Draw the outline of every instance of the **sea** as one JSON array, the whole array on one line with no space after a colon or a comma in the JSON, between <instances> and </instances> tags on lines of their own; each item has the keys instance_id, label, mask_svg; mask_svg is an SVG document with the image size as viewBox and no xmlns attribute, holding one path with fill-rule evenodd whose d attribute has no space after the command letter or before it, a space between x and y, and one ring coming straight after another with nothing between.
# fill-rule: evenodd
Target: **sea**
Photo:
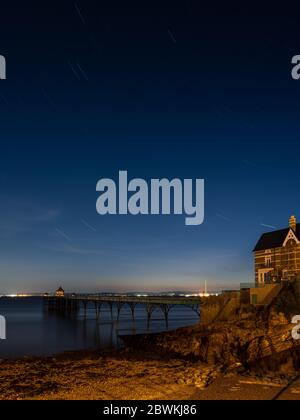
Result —
<instances>
[{"instance_id":1,"label":"sea","mask_svg":"<svg viewBox=\"0 0 300 420\"><path fill-rule=\"evenodd\" d=\"M161 332L195 324L200 321L197 315L189 308L182 306L176 306L170 311L168 326L166 326L163 314L159 308L154 311L149 326L147 322L147 314L144 305L137 305L135 311L135 321L132 320L130 308L126 304L122 308L119 321L114 307L112 320L109 307L102 305L100 321L96 322L95 310L93 306L88 307L86 319L82 309L74 315L64 316L60 314L50 313L45 307L43 297L0 297L0 314L6 318L6 339L0 339L0 359L12 359L36 356L49 356L69 351L85 350L90 351L122 347L122 335Z\"/></svg>"}]
</instances>

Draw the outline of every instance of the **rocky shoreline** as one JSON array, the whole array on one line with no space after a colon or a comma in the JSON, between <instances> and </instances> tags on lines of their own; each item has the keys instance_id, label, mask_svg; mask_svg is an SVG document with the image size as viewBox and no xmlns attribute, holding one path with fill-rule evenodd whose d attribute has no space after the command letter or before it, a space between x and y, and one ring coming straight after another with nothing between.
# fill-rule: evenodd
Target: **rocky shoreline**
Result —
<instances>
[{"instance_id":1,"label":"rocky shoreline","mask_svg":"<svg viewBox=\"0 0 300 420\"><path fill-rule=\"evenodd\" d=\"M249 307L241 306L233 316L225 322L215 322L209 325L197 325L170 332L122 337L126 348L120 351L114 350L90 353L86 352L67 353L55 357L12 360L4 360L0 362L0 399L100 399L104 400L125 399L205 400L210 399L300 399L300 340L293 340L291 319L299 310L298 298L291 287L286 287L269 307Z\"/></svg>"},{"instance_id":2,"label":"rocky shoreline","mask_svg":"<svg viewBox=\"0 0 300 420\"><path fill-rule=\"evenodd\" d=\"M216 322L206 325L199 324L194 326L182 328L175 331L156 334L147 334L132 336L127 336L123 338L127 346L132 348L149 349L158 354L166 354L200 362L217 367L224 372L234 368L244 372L258 370L269 372L298 372L300 368L300 340L293 339L292 332L295 327L292 320L296 313L300 313L299 301L291 285L290 286L285 288L268 307L240 306L234 314L225 322Z\"/></svg>"},{"instance_id":3,"label":"rocky shoreline","mask_svg":"<svg viewBox=\"0 0 300 420\"><path fill-rule=\"evenodd\" d=\"M55 357L11 360L4 360L0 362L0 400L7 400L92 400L183 400L248 399L272 399L295 379L295 372L265 372L237 371L241 367L236 366L224 371L221 366L211 365L178 357L158 355L150 351L140 351L128 349L121 351L98 352L89 353L85 352L67 353ZM291 387L288 399L300 399L300 380Z\"/></svg>"}]
</instances>

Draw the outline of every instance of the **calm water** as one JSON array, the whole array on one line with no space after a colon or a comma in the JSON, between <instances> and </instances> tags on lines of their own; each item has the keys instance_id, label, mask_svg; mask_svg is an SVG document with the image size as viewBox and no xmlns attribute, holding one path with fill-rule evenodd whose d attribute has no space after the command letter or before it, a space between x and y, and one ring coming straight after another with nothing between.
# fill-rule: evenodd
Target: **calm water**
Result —
<instances>
[{"instance_id":1,"label":"calm water","mask_svg":"<svg viewBox=\"0 0 300 420\"><path fill-rule=\"evenodd\" d=\"M153 314L149 329L147 329L146 310L142 305L136 307L135 322L132 321L130 309L125 304L122 308L119 322L111 320L109 308L104 305L101 311L101 321L97 325L95 318L94 307L90 306L85 320L81 311L74 317L62 317L54 314L50 314L43 308L43 298L0 298L0 315L5 316L7 323L7 340L0 340L0 358L15 358L25 356L35 356L50 355L66 351L81 350L92 350L101 348L116 347L120 346L122 342L117 335L148 332L158 332L166 330L165 322L161 312L158 308ZM198 322L198 316L191 310L184 307L175 307L169 313L169 330L184 326L191 325ZM113 317L116 319L116 310Z\"/></svg>"}]
</instances>

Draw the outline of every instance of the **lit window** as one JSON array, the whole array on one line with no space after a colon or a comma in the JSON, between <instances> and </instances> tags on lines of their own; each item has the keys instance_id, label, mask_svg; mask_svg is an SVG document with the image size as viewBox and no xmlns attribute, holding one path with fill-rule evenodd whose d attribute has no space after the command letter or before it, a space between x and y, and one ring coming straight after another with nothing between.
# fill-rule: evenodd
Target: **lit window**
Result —
<instances>
[{"instance_id":1,"label":"lit window","mask_svg":"<svg viewBox=\"0 0 300 420\"><path fill-rule=\"evenodd\" d=\"M267 257L265 257L265 266L269 268L270 266L271 268L271 257L269 256Z\"/></svg>"}]
</instances>

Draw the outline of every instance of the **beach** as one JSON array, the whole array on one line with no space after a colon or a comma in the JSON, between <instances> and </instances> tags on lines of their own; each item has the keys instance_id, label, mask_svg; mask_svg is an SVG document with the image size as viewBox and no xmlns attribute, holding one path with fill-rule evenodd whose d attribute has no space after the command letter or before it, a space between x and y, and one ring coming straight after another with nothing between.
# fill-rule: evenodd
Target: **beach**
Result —
<instances>
[{"instance_id":1,"label":"beach","mask_svg":"<svg viewBox=\"0 0 300 420\"><path fill-rule=\"evenodd\" d=\"M194 363L174 358L162 358L141 352L123 351L113 351L106 353L96 353L76 352L59 355L55 357L12 360L8 360L0 362L0 399L106 399L110 400L121 399L193 399L197 391L196 382L196 372L203 371L198 363ZM183 382L190 377L190 386Z\"/></svg>"},{"instance_id":2,"label":"beach","mask_svg":"<svg viewBox=\"0 0 300 420\"><path fill-rule=\"evenodd\" d=\"M127 350L116 351L110 352L77 352L62 354L55 357L9 360L1 360L0 365L0 399L5 400L178 400L224 400L228 399L239 400L250 400L263 399L270 400L278 396L278 399L300 400L300 380L294 382L282 395L278 394L286 387L291 378L273 374L268 377L260 378L255 376L243 375L233 372L222 375L215 367L178 358L158 356L147 352Z\"/></svg>"},{"instance_id":3,"label":"beach","mask_svg":"<svg viewBox=\"0 0 300 420\"><path fill-rule=\"evenodd\" d=\"M271 305L265 308L257 308L250 305L238 307L227 320L216 319L209 324L199 323L170 331L124 335L120 337L123 344L119 349L113 346L104 349L58 352L52 355L35 357L31 356L4 358L0 361L0 399L9 400L33 399L38 400L151 400L266 400L281 399L300 400L300 341L294 339L292 332L294 325L290 321L298 306L297 296L293 287L285 287Z\"/></svg>"}]
</instances>

